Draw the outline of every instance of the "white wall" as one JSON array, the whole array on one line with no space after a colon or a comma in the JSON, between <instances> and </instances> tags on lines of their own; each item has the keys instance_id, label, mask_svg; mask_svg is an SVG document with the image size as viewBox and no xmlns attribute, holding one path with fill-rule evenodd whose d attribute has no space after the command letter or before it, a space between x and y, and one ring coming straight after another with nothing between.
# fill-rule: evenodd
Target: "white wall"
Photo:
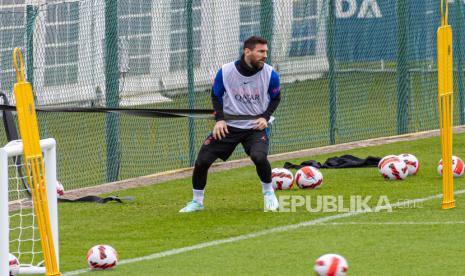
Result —
<instances>
[{"instance_id":1,"label":"white wall","mask_svg":"<svg viewBox=\"0 0 465 276\"><path fill-rule=\"evenodd\" d=\"M102 1L94 0L80 1L79 68L79 80L77 85L68 85L49 87L44 86L45 25L46 13L45 6L41 6L41 10L36 22L34 46L35 88L38 98L39 104L58 104L68 102L90 101L95 98L95 90L98 85L104 91L105 86L104 65L104 6ZM208 87L221 65L238 58L239 24L240 19L239 8L239 1L219 0L203 0L202 5L202 57L201 66L195 69L195 82L196 86ZM156 91L170 90L174 89L185 90L187 86L187 70L182 70L174 73L169 71L170 55L170 0L157 0L152 3L152 35L151 46L150 75L126 76L124 80L124 88L121 95L122 98L140 97L149 102L152 94L154 101L165 100L160 95L156 96ZM292 26L292 0L274 0L275 17L272 60L273 64L282 76L282 82L289 82L299 79L309 79L318 78L328 67L326 56L326 39L325 18L320 16L317 43L317 51L315 56L289 58L288 54L290 46ZM314 0L319 2L319 11L324 11L323 0Z\"/></svg>"}]
</instances>

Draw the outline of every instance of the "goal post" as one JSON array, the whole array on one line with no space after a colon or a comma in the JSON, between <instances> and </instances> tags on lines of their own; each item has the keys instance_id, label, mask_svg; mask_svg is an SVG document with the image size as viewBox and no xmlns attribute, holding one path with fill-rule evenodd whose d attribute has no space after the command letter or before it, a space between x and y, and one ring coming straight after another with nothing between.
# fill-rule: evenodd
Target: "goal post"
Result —
<instances>
[{"instance_id":1,"label":"goal post","mask_svg":"<svg viewBox=\"0 0 465 276\"><path fill-rule=\"evenodd\" d=\"M20 274L45 274L44 258L41 246L41 242L37 222L38 222L32 201L29 194L26 173L23 143L20 139L10 142L2 148L0 148L0 275L9 275L9 252L18 258L21 265L20 270ZM58 224L57 201L56 186L57 182L56 171L56 141L52 138L40 140L40 146L43 156L47 189L48 204L52 236L58 264L59 249L58 242ZM19 156L23 162L19 163L16 161Z\"/></svg>"}]
</instances>

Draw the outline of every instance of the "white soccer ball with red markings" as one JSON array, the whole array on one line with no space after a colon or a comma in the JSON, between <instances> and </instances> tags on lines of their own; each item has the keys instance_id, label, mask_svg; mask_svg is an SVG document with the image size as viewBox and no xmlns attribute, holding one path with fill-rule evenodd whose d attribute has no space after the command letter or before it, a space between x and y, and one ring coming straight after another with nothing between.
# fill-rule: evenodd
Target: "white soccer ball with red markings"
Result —
<instances>
[{"instance_id":1,"label":"white soccer ball with red markings","mask_svg":"<svg viewBox=\"0 0 465 276\"><path fill-rule=\"evenodd\" d=\"M465 166L463 160L456 156L452 156L452 164L453 176L456 177L460 177L464 174ZM442 159L441 159L438 164L437 170L439 175L442 175L443 167L442 163Z\"/></svg>"},{"instance_id":2,"label":"white soccer ball with red markings","mask_svg":"<svg viewBox=\"0 0 465 276\"><path fill-rule=\"evenodd\" d=\"M297 184L299 188L304 189L313 189L317 188L322 184L323 180L323 176L321 172L317 169L315 167L309 166L305 166L300 169L296 172L295 179Z\"/></svg>"},{"instance_id":3,"label":"white soccer ball with red markings","mask_svg":"<svg viewBox=\"0 0 465 276\"><path fill-rule=\"evenodd\" d=\"M398 158L391 158L384 162L382 165L380 172L385 179L392 180L401 180L405 179L408 175L408 168L405 162L401 160Z\"/></svg>"},{"instance_id":4,"label":"white soccer ball with red markings","mask_svg":"<svg viewBox=\"0 0 465 276\"><path fill-rule=\"evenodd\" d=\"M63 185L58 181L57 180L56 187L57 196L64 196L65 193Z\"/></svg>"},{"instance_id":5,"label":"white soccer ball with red markings","mask_svg":"<svg viewBox=\"0 0 465 276\"><path fill-rule=\"evenodd\" d=\"M292 173L292 172L287 169L283 168L276 168L272 170L272 185L275 191L276 190L287 190L292 188L294 183L294 177Z\"/></svg>"},{"instance_id":6,"label":"white soccer ball with red markings","mask_svg":"<svg viewBox=\"0 0 465 276\"><path fill-rule=\"evenodd\" d=\"M87 254L87 261L90 268L96 270L104 270L112 268L116 266L118 261L118 256L116 250L112 247L108 245L96 245L89 250Z\"/></svg>"},{"instance_id":7,"label":"white soccer ball with red markings","mask_svg":"<svg viewBox=\"0 0 465 276\"><path fill-rule=\"evenodd\" d=\"M395 155L388 155L384 157L379 161L378 166L379 171L381 172L382 167L389 162L394 161L400 161L400 160L399 156Z\"/></svg>"},{"instance_id":8,"label":"white soccer ball with red markings","mask_svg":"<svg viewBox=\"0 0 465 276\"><path fill-rule=\"evenodd\" d=\"M20 267L20 263L16 256L15 256L10 253L9 256L9 274L10 276L19 274Z\"/></svg>"},{"instance_id":9,"label":"white soccer ball with red markings","mask_svg":"<svg viewBox=\"0 0 465 276\"><path fill-rule=\"evenodd\" d=\"M399 158L406 163L408 170L408 175L415 175L417 174L420 167L420 164L418 160L415 155L411 154L401 154L400 153Z\"/></svg>"},{"instance_id":10,"label":"white soccer ball with red markings","mask_svg":"<svg viewBox=\"0 0 465 276\"><path fill-rule=\"evenodd\" d=\"M344 257L336 254L325 254L320 257L315 261L314 270L318 276L342 276L346 275L348 268L348 264Z\"/></svg>"}]
</instances>

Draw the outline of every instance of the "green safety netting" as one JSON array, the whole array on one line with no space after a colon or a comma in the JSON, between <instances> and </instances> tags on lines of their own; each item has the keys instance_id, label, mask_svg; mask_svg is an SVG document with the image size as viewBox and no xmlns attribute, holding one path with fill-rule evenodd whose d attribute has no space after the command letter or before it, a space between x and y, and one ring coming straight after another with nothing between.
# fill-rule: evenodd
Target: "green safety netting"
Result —
<instances>
[{"instance_id":1,"label":"green safety netting","mask_svg":"<svg viewBox=\"0 0 465 276\"><path fill-rule=\"evenodd\" d=\"M0 0L0 88L14 105L12 89L15 80L12 63L13 47L21 47L25 56L27 78L33 85L37 106L97 106L151 108L211 108L210 97L211 82L221 65L239 58L243 40L252 35L260 35L268 39L270 48L269 62L281 74L282 98L271 133L271 153L281 153L320 146L421 131L438 128L437 95L436 30L440 23L439 1L427 0L239 0L122 0L40 1ZM193 165L196 153L213 126L214 121L190 119L143 118L112 114L39 113L41 138L54 137L57 141L59 178L69 190ZM463 42L464 2L456 0L449 4L449 19L454 31L455 105L454 124L464 124L462 49ZM244 152L239 146L231 159L244 158ZM6 144L6 137L0 127L0 144Z\"/></svg>"}]
</instances>

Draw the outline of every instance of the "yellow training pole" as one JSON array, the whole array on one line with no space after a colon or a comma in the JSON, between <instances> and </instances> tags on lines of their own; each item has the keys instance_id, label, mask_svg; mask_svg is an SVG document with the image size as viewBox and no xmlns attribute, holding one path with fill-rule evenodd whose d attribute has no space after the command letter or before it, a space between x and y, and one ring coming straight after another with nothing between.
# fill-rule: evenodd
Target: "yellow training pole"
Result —
<instances>
[{"instance_id":1,"label":"yellow training pole","mask_svg":"<svg viewBox=\"0 0 465 276\"><path fill-rule=\"evenodd\" d=\"M443 168L443 179L442 186L443 192L442 209L449 209L455 207L452 166L452 151L453 139L452 135L453 101L453 68L452 45L452 29L448 22L448 0L445 1L445 15L444 12L444 1L441 0L441 27L438 28L437 35L438 74L438 95L440 119L440 126L441 144Z\"/></svg>"},{"instance_id":2,"label":"yellow training pole","mask_svg":"<svg viewBox=\"0 0 465 276\"><path fill-rule=\"evenodd\" d=\"M40 140L37 120L31 85L25 80L24 73L24 66L21 51L16 47L14 50L13 62L16 72L17 83L14 86L14 90L19 127L24 149L24 156L28 180L28 184L32 192L32 198L37 218L39 231L41 239L42 250L44 257L46 271L46 275L51 276L60 275L52 234L46 189L46 185L45 172L42 152L40 148ZM19 56L19 67L17 59Z\"/></svg>"}]
</instances>

